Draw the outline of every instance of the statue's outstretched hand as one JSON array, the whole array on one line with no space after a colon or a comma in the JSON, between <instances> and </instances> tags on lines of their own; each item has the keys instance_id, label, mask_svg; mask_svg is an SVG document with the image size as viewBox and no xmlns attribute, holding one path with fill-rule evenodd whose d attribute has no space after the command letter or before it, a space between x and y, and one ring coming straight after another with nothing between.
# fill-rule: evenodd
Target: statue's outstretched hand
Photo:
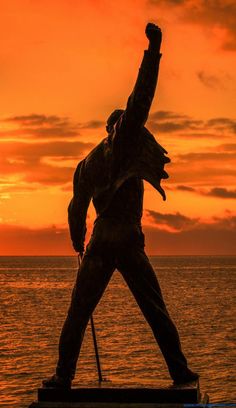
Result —
<instances>
[{"instance_id":1,"label":"statue's outstretched hand","mask_svg":"<svg viewBox=\"0 0 236 408\"><path fill-rule=\"evenodd\" d=\"M145 33L148 39L153 47L160 48L162 39L162 33L160 28L156 25L152 23L148 23L145 30Z\"/></svg>"}]
</instances>

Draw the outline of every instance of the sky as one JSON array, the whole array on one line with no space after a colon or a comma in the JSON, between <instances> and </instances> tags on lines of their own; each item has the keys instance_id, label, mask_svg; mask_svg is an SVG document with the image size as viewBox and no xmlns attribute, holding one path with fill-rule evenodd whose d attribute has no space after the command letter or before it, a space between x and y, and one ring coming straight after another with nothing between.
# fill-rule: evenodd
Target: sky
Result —
<instances>
[{"instance_id":1,"label":"sky","mask_svg":"<svg viewBox=\"0 0 236 408\"><path fill-rule=\"evenodd\" d=\"M163 31L162 54L158 84L147 125L158 141L167 149L171 162L165 167L170 177L162 183L167 195L167 201L163 202L160 196L149 183L145 183L144 213L142 223L146 238L146 252L153 255L209 255L236 254L236 188L235 183L236 121L235 116L236 92L236 4L234 0L121 0L117 2L105 0L12 0L8 2L1 0L0 28L0 93L0 255L73 255L67 224L67 208L72 195L72 179L76 165L100 141L106 136L105 123L108 116L115 108L124 108L135 82L144 51L149 45L144 33L147 22L157 23ZM90 235L95 215L94 210L90 205L87 222L88 226L87 241Z\"/></svg>"}]
</instances>

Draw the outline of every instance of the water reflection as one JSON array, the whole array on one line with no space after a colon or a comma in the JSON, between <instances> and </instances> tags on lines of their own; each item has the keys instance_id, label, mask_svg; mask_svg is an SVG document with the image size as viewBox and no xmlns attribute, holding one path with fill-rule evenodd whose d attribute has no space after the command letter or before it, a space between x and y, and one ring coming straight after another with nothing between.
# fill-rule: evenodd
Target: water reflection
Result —
<instances>
[{"instance_id":1,"label":"water reflection","mask_svg":"<svg viewBox=\"0 0 236 408\"><path fill-rule=\"evenodd\" d=\"M76 272L76 258L64 257L37 257L7 258L0 258L1 309L2 323L0 335L0 361L3 378L0 385L0 391L3 396L1 407L26 407L36 396L36 390L42 380L53 372L57 356L57 344L61 327L65 317ZM201 387L210 394L211 402L231 402L236 400L235 370L233 360L235 356L235 303L233 299L236 283L236 258L220 257L201 258L189 257L152 257L152 263L158 276L169 310L178 327L184 349L192 368L201 373ZM170 381L163 359L150 330L120 275L116 271L107 290L94 315L102 367L105 377L112 381L137 381L144 384L154 380L161 385ZM88 328L79 361L75 385L81 382L90 382L97 379L96 367L90 326Z\"/></svg>"}]
</instances>

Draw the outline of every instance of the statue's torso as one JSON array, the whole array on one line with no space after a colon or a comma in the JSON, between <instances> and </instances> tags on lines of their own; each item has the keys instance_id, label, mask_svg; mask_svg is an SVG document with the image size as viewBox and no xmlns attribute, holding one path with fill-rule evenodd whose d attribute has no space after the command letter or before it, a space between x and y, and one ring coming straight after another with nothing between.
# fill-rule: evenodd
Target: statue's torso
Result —
<instances>
[{"instance_id":1,"label":"statue's torso","mask_svg":"<svg viewBox=\"0 0 236 408\"><path fill-rule=\"evenodd\" d=\"M144 191L143 182L140 178L135 177L131 177L123 183L119 189L115 193L112 200L107 209L103 212L102 217L109 218L114 218L118 219L122 222L129 222L136 223L140 224L142 215L143 205L143 195Z\"/></svg>"}]
</instances>

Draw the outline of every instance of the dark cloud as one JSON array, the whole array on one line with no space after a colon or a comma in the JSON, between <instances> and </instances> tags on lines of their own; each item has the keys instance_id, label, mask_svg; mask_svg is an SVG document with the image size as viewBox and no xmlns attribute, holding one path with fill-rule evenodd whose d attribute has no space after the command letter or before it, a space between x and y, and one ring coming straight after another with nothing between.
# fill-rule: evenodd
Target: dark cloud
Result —
<instances>
[{"instance_id":1,"label":"dark cloud","mask_svg":"<svg viewBox=\"0 0 236 408\"><path fill-rule=\"evenodd\" d=\"M236 190L229 190L225 188L221 187L217 187L211 188L209 191L205 190L194 188L188 186L182 185L177 185L175 189L181 191L189 192L193 192L198 194L200 195L211 196L220 198L225 199L232 199L236 198Z\"/></svg>"},{"instance_id":2,"label":"dark cloud","mask_svg":"<svg viewBox=\"0 0 236 408\"><path fill-rule=\"evenodd\" d=\"M196 162L201 163L199 162L209 161L220 162L222 161L227 162L231 160L235 161L235 154L231 152L190 152L192 153L182 154L178 155L177 158L179 160L186 163L189 162L191 163Z\"/></svg>"},{"instance_id":3,"label":"dark cloud","mask_svg":"<svg viewBox=\"0 0 236 408\"><path fill-rule=\"evenodd\" d=\"M28 115L13 116L3 119L2 122L6 122L18 125L18 129L13 129L13 133L12 136L17 135L23 137L48 138L74 137L79 135L78 131L79 127L77 124L73 124L67 117L60 117L56 115L32 114ZM11 136L11 130L7 132L2 131L1 136Z\"/></svg>"},{"instance_id":4,"label":"dark cloud","mask_svg":"<svg viewBox=\"0 0 236 408\"><path fill-rule=\"evenodd\" d=\"M167 0L149 0L148 4L153 6L170 7L177 7L182 21L189 22L208 29L221 28L224 36L222 47L227 50L236 50L236 2L233 0L194 0L196 1L188 0L177 1Z\"/></svg>"},{"instance_id":5,"label":"dark cloud","mask_svg":"<svg viewBox=\"0 0 236 408\"><path fill-rule=\"evenodd\" d=\"M226 188L214 187L216 188L212 188L208 193L207 191L206 195L211 196L227 199L235 199L236 197L236 190L227 190Z\"/></svg>"},{"instance_id":6,"label":"dark cloud","mask_svg":"<svg viewBox=\"0 0 236 408\"><path fill-rule=\"evenodd\" d=\"M169 111L157 111L150 114L149 117L152 120L159 120L159 121L171 119L181 119L188 118L188 116L176 113L177 112Z\"/></svg>"},{"instance_id":7,"label":"dark cloud","mask_svg":"<svg viewBox=\"0 0 236 408\"><path fill-rule=\"evenodd\" d=\"M224 49L231 50L236 50L236 2L233 0L207 0L209 1L201 0L195 1L195 4L188 0L186 2L187 6L184 10L184 19L193 23L197 25L204 26L208 29L211 28L218 28L222 29L225 34L225 37L222 44Z\"/></svg>"},{"instance_id":8,"label":"dark cloud","mask_svg":"<svg viewBox=\"0 0 236 408\"><path fill-rule=\"evenodd\" d=\"M183 4L187 1L185 0L148 0L148 3L152 5L166 5L166 6L170 5L174 6Z\"/></svg>"},{"instance_id":9,"label":"dark cloud","mask_svg":"<svg viewBox=\"0 0 236 408\"><path fill-rule=\"evenodd\" d=\"M231 118L212 118L206 121L195 119L189 116L170 111L156 111L150 115L147 125L151 131L155 132L176 134L178 136L190 137L199 138L199 137L212 138L223 137L222 132L230 134L236 132L236 121ZM214 133L211 131L214 130Z\"/></svg>"},{"instance_id":10,"label":"dark cloud","mask_svg":"<svg viewBox=\"0 0 236 408\"><path fill-rule=\"evenodd\" d=\"M175 230L185 230L193 227L198 222L198 218L190 218L177 212L174 214L164 214L151 210L146 210L147 213L157 225L162 226L160 225L165 225L174 229Z\"/></svg>"},{"instance_id":11,"label":"dark cloud","mask_svg":"<svg viewBox=\"0 0 236 408\"><path fill-rule=\"evenodd\" d=\"M189 186L182 185L178 185L177 187L176 185L176 189L182 191L194 192L197 191L193 188Z\"/></svg>"},{"instance_id":12,"label":"dark cloud","mask_svg":"<svg viewBox=\"0 0 236 408\"><path fill-rule=\"evenodd\" d=\"M148 121L148 126L153 132L157 131L163 133L174 133L174 132L178 133L185 130L200 130L204 124L204 122L200 120L195 120L190 117L170 111L158 111L151 114Z\"/></svg>"},{"instance_id":13,"label":"dark cloud","mask_svg":"<svg viewBox=\"0 0 236 408\"><path fill-rule=\"evenodd\" d=\"M221 72L214 73L208 72L204 70L201 70L196 73L197 77L201 83L205 86L209 88L216 89L222 89L226 88L229 83L230 79L231 81L231 76L225 72L219 71Z\"/></svg>"},{"instance_id":14,"label":"dark cloud","mask_svg":"<svg viewBox=\"0 0 236 408\"><path fill-rule=\"evenodd\" d=\"M209 74L204 71L200 71L196 73L198 78L202 83L204 85L207 87L215 89L221 85L221 81L220 81L219 77L218 77L214 75Z\"/></svg>"},{"instance_id":15,"label":"dark cloud","mask_svg":"<svg viewBox=\"0 0 236 408\"><path fill-rule=\"evenodd\" d=\"M31 114L29 115L14 116L3 119L2 122L10 123L18 126L18 129L2 130L0 133L0 137L12 137L16 136L24 138L25 137L44 138L49 139L77 137L80 135L79 130L86 129L96 129L102 126L104 126L104 122L97 120L93 120L83 123L74 123L66 117L60 117L56 115Z\"/></svg>"},{"instance_id":16,"label":"dark cloud","mask_svg":"<svg viewBox=\"0 0 236 408\"><path fill-rule=\"evenodd\" d=\"M68 125L65 125L61 126L55 126L46 128L40 127L42 128L34 128L22 129L21 134L25 135L29 135L38 138L47 138L45 139L52 138L54 139L59 138L67 138L72 137L79 136L79 132L75 128Z\"/></svg>"},{"instance_id":17,"label":"dark cloud","mask_svg":"<svg viewBox=\"0 0 236 408\"><path fill-rule=\"evenodd\" d=\"M222 117L220 118L213 118L207 121L206 125L210 127L214 127L216 129L220 131L225 131L223 130L229 131L233 133L236 133L236 120L229 118Z\"/></svg>"},{"instance_id":18,"label":"dark cloud","mask_svg":"<svg viewBox=\"0 0 236 408\"><path fill-rule=\"evenodd\" d=\"M169 233L178 237L178 234L186 234L186 236L191 232L196 234L200 231L210 232L213 236L213 233L219 233L223 231L226 232L226 231L233 232L236 239L236 215L232 215L229 211L227 216L223 217L213 217L209 222L205 222L198 218L191 218L179 213L169 214L162 214L158 212L150 210L147 210L147 214L151 217L155 224L154 228L163 231L163 225L170 227ZM165 232L167 230L164 228ZM206 240L203 241L206 243ZM236 246L234 250L236 250Z\"/></svg>"},{"instance_id":19,"label":"dark cloud","mask_svg":"<svg viewBox=\"0 0 236 408\"><path fill-rule=\"evenodd\" d=\"M44 124L51 125L64 125L68 123L68 118L62 118L56 115L33 114L32 114L28 115L22 115L9 117L3 120L6 122L11 122L19 124L21 126L29 126L46 125Z\"/></svg>"},{"instance_id":20,"label":"dark cloud","mask_svg":"<svg viewBox=\"0 0 236 408\"><path fill-rule=\"evenodd\" d=\"M203 125L201 121L186 120L180 120L179 122L169 121L158 123L159 122L149 121L148 124L149 126L152 131L155 132L157 131L163 133L169 133L181 131L186 130L197 130L199 129L199 125Z\"/></svg>"},{"instance_id":21,"label":"dark cloud","mask_svg":"<svg viewBox=\"0 0 236 408\"><path fill-rule=\"evenodd\" d=\"M105 122L97 120L93 120L83 123L81 123L78 125L80 129L96 129L102 127L106 126L105 125Z\"/></svg>"},{"instance_id":22,"label":"dark cloud","mask_svg":"<svg viewBox=\"0 0 236 408\"><path fill-rule=\"evenodd\" d=\"M231 144L227 143L228 144L222 144L218 146L219 151L220 150L227 151L231 151L235 152L236 150L236 144L232 143Z\"/></svg>"},{"instance_id":23,"label":"dark cloud","mask_svg":"<svg viewBox=\"0 0 236 408\"><path fill-rule=\"evenodd\" d=\"M215 230L220 230L224 229L231 230L235 232L236 232L236 215L231 215L231 214L228 216L223 218L219 217L213 217L213 222L210 226L212 230L217 231ZM201 227L205 228L206 224L203 224Z\"/></svg>"}]
</instances>

